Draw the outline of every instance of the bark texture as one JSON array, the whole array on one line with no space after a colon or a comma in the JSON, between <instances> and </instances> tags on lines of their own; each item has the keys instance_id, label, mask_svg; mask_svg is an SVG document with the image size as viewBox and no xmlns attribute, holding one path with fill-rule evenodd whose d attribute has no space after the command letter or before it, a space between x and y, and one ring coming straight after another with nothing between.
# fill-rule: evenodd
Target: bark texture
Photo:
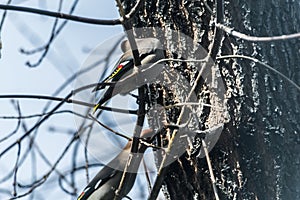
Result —
<instances>
[{"instance_id":1,"label":"bark texture","mask_svg":"<svg viewBox=\"0 0 300 200\"><path fill-rule=\"evenodd\" d=\"M226 123L220 138L210 154L217 182L218 191L221 199L300 199L300 155L300 124L300 95L299 91L276 74L256 63L245 60L223 60L217 61L226 90L226 99L230 119ZM190 37L208 51L213 41L215 15L210 11L215 10L216 1L154 0L156 1L145 1L142 9L133 20L134 28L153 27L176 30ZM237 0L237 1L224 1L225 23L239 31L250 35L261 36L272 36L300 32L300 3L292 0L278 1L271 1L267 0L255 1ZM299 39L262 43L247 42L224 34L220 45L213 50L220 55L229 55L235 53L251 56L264 61L287 76L299 85L300 73L300 44ZM210 200L215 198L213 192L206 161L204 158L200 159L187 152L169 167L164 180L163 190L167 199L205 199ZM173 63L169 63L179 69L192 83L195 76L192 65L184 64L177 66ZM159 34L155 28L152 33L146 32L142 35L160 35L165 41L170 37L175 41L174 36L168 36L167 33ZM174 122L180 111L174 110L168 113L169 120ZM124 0L124 5L127 12L135 5L135 1ZM203 87L200 83L196 93L200 98ZM174 50L171 42L165 44L167 50ZM166 100L171 104L174 96L170 94ZM170 53L166 56L175 58L181 56ZM199 118L207 118L207 116L199 116Z\"/></svg>"}]
</instances>

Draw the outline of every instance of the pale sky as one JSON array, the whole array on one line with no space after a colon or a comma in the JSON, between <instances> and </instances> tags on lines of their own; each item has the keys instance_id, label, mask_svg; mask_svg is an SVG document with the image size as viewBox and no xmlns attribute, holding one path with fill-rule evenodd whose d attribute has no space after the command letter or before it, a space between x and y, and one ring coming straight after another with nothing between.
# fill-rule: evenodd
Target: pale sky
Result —
<instances>
[{"instance_id":1,"label":"pale sky","mask_svg":"<svg viewBox=\"0 0 300 200\"><path fill-rule=\"evenodd\" d=\"M1 35L1 39L3 44L2 55L0 62L1 73L0 74L0 95L11 94L20 94L51 95L74 71L79 69L88 56L90 50L92 50L104 41L117 34L122 32L122 26L106 26L88 25L75 22L69 22L58 37L54 41L46 58L41 65L35 68L30 68L24 65L28 61L33 63L38 60L41 54L39 53L29 56L24 55L19 52L20 47L26 50L31 50L44 44L49 38L54 19L48 17L25 13L20 13L13 11L9 11ZM47 153L53 163L56 159L68 142L68 138L62 133L49 133L49 127L53 125L64 130L76 130L76 125L72 116L67 114L63 114L59 117L52 118L39 128L39 136L38 136L40 148ZM88 1L80 1L75 11L75 15L96 18L118 18L118 13L114 1L102 1L90 0ZM23 116L26 115L40 113L44 106L46 101L34 99L25 100L21 98L19 102ZM13 1L13 5L26 6L56 11L58 6L59 1L36 1L31 0L25 1ZM0 167L0 181L2 176L10 171L15 162L16 156L16 147L12 151L1 158ZM39 193L43 192L47 199L62 199L60 195L68 196L59 189L57 179L52 184L51 190L43 189L38 189ZM0 99L0 116L16 116L17 114L9 99ZM6 120L0 119L0 138L11 132L16 126L18 120ZM29 164L25 163L18 173L18 178L21 183L31 183L26 176L32 169L25 167ZM58 167L61 169L69 169L71 154L66 156L66 160ZM20 136L20 133L10 140L2 143L0 146L1 151ZM37 170L38 176L49 169L42 161ZM6 186L12 191L12 185L13 181L10 180L4 183L0 183L0 188ZM68 12L70 1L64 1L64 5L63 12ZM62 97L72 90L72 87L68 87L58 96ZM36 119L26 120L29 129L36 121ZM85 173L82 173L82 178L81 183L83 188L85 184ZM0 192L0 199L6 199ZM32 199L41 199L38 195ZM71 109L71 104L64 107ZM25 152L26 146L22 147L22 151ZM0 0L1 5L7 2ZM90 172L98 171L98 169L94 169ZM91 179L94 174L90 174ZM24 193L19 190L19 194ZM27 197L23 199L31 199Z\"/></svg>"}]
</instances>

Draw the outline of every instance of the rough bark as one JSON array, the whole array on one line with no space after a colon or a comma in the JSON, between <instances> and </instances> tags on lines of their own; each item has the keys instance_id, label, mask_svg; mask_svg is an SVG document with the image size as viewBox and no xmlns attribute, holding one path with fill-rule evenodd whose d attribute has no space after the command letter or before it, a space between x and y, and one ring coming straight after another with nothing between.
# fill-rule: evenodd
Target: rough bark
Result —
<instances>
[{"instance_id":1,"label":"rough bark","mask_svg":"<svg viewBox=\"0 0 300 200\"><path fill-rule=\"evenodd\" d=\"M300 118L299 111L300 94L296 89L274 73L253 62L243 60L231 61L220 61L219 66L226 89L230 120L226 124L218 143L210 153L212 163L217 180L218 191L221 199L300 199L299 185L300 171L300 159L299 152L300 148L299 125ZM207 7L214 9L215 1L154 0L156 1L145 1L144 7L134 19L134 27L167 27L181 32L189 36L208 50L212 41L213 27L211 23L214 17ZM300 4L292 0L280 1L271 1L267 0L255 1L238 0L240 1L225 1L225 22L239 31L248 34L258 36L270 36L294 33L300 30ZM233 54L236 47L238 53L254 57L266 62L299 84L300 72L299 39L265 43L252 43L230 37L224 34L219 55ZM168 168L168 172L164 180L164 191L169 194L170 199L214 199L211 182L209 176L206 160L184 154ZM135 2L124 0L124 4L128 12ZM167 117L174 118L179 114L174 112ZM186 69L190 70L187 65L182 65L183 71ZM167 44L167 50L172 45ZM207 2L206 6L203 2Z\"/></svg>"}]
</instances>

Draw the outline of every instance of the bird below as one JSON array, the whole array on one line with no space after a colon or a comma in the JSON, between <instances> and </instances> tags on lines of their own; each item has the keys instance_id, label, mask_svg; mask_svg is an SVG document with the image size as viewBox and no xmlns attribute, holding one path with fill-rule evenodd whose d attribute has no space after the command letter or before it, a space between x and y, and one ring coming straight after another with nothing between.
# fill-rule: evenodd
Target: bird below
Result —
<instances>
[{"instance_id":1,"label":"bird below","mask_svg":"<svg viewBox=\"0 0 300 200\"><path fill-rule=\"evenodd\" d=\"M105 166L104 166L90 182L76 200L113 200L115 196L123 175L129 156L132 144L132 141L128 141L128 142L121 152ZM136 166L134 166L134 170L130 172L131 178L126 184L126 190L122 191L122 196L120 199L128 194L132 188L134 184L140 162L144 156L140 156ZM153 133L152 129L144 129L140 135L144 138L150 137ZM147 148L147 146L143 144L140 144L138 154L143 155Z\"/></svg>"}]
</instances>

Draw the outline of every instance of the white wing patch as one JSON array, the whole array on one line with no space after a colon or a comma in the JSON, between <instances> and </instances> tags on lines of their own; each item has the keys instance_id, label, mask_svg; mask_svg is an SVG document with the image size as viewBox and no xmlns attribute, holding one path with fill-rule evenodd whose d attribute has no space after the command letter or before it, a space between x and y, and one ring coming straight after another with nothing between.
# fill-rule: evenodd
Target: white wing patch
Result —
<instances>
[{"instance_id":1,"label":"white wing patch","mask_svg":"<svg viewBox=\"0 0 300 200\"><path fill-rule=\"evenodd\" d=\"M99 180L95 185L94 189L96 190L99 186L102 180Z\"/></svg>"}]
</instances>

